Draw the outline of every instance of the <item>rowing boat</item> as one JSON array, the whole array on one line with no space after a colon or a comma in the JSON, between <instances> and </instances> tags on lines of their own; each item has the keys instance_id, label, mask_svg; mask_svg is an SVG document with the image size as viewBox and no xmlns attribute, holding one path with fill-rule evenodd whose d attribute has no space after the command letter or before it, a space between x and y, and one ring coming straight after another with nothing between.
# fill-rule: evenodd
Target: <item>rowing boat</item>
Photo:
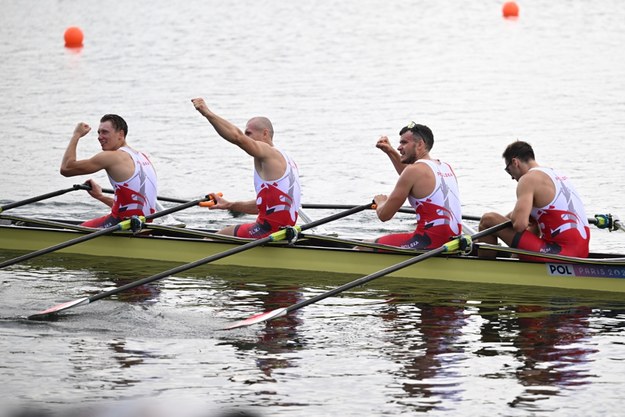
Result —
<instances>
[{"instance_id":1,"label":"rowing boat","mask_svg":"<svg viewBox=\"0 0 625 417\"><path fill-rule=\"evenodd\" d=\"M533 253L491 245L479 245L482 249L498 251L498 258L493 260L479 259L475 255L461 253L440 255L394 272L389 275L400 278L533 286L594 291L606 291L625 294L625 255L593 254L587 259L548 255L549 263L519 261L515 255ZM217 265L333 273L365 275L403 261L420 253L412 250L400 249L322 235L303 234L293 242L273 242L215 261ZM118 232L62 249L60 253L186 263L231 249L250 240L222 236L206 230L157 225L148 225L139 232ZM7 251L34 251L64 242L93 231L73 223L2 215L0 226L0 249ZM372 246L377 251L356 251L353 245ZM3 257L12 256L4 252Z\"/></svg>"}]
</instances>

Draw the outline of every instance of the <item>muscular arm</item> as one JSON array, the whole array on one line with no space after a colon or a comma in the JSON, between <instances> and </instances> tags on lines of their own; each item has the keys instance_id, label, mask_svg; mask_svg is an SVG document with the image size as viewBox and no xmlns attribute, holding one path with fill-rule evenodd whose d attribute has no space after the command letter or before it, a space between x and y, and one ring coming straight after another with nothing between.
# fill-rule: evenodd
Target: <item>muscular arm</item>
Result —
<instances>
[{"instance_id":1,"label":"muscular arm","mask_svg":"<svg viewBox=\"0 0 625 417\"><path fill-rule=\"evenodd\" d=\"M533 206L535 187L536 186L534 176L527 174L519 180L517 188L517 201L513 210L510 215L510 217L513 223L513 228L515 232L522 232L526 230L529 225L530 214Z\"/></svg>"},{"instance_id":2,"label":"muscular arm","mask_svg":"<svg viewBox=\"0 0 625 417\"><path fill-rule=\"evenodd\" d=\"M413 165L408 166L407 165L400 175L395 187L388 197L379 195L374 198L374 200L377 206L376 213L379 219L384 222L390 220L401 207L404 203L410 194L412 189L415 184L415 178L420 175L420 167Z\"/></svg>"},{"instance_id":3,"label":"muscular arm","mask_svg":"<svg viewBox=\"0 0 625 417\"><path fill-rule=\"evenodd\" d=\"M89 125L85 123L78 123L74 131L69 143L63 156L60 171L63 176L68 177L85 174L89 174L100 170L95 165L84 161L77 161L76 152L78 141L88 133L91 129Z\"/></svg>"},{"instance_id":4,"label":"muscular arm","mask_svg":"<svg viewBox=\"0 0 625 417\"><path fill-rule=\"evenodd\" d=\"M268 158L272 153L273 148L264 143L256 141L245 135L245 133L228 121L217 115L210 110L202 98L194 98L192 102L197 111L201 114L208 120L219 135L231 143L236 145L250 155L256 158L263 159Z\"/></svg>"},{"instance_id":5,"label":"muscular arm","mask_svg":"<svg viewBox=\"0 0 625 417\"><path fill-rule=\"evenodd\" d=\"M76 151L79 140L87 134L91 129L86 123L79 123L75 129L69 143L63 156L60 169L60 173L66 177L71 177L81 175L91 174L104 169L115 181L123 181L129 178L134 171L134 165L127 154L113 151L104 151L97 154L90 158L82 160L77 160Z\"/></svg>"}]
</instances>

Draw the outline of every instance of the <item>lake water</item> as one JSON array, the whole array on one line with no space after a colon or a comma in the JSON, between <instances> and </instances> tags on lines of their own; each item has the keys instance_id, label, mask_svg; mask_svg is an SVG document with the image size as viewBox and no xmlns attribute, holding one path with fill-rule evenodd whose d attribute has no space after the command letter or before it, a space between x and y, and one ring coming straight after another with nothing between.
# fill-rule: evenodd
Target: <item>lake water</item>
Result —
<instances>
[{"instance_id":1,"label":"lake water","mask_svg":"<svg viewBox=\"0 0 625 417\"><path fill-rule=\"evenodd\" d=\"M625 138L624 10L620 1L522 1L518 20L502 19L500 1L463 3L431 0L393 2L362 0L299 2L257 1L115 2L62 0L22 1L0 0L0 78L1 204L80 184L88 177L64 178L58 173L61 157L76 124L82 120L96 126L103 113L119 113L129 122L128 144L150 154L159 174L160 195L189 199L220 190L228 200L252 198L252 159L221 139L189 102L201 95L214 111L242 127L251 116L266 115L275 123L275 144L292 154L301 170L305 203L362 204L392 189L397 176L385 156L373 146L380 135L388 135L396 145L398 130L411 120L431 126L436 138L432 156L451 162L459 177L464 214L511 210L516 184L505 174L501 154L508 143L520 138L534 145L538 162L568 172L582 195L589 216L600 213L625 214L621 185L625 169L619 159ZM259 311L288 305L351 280L353 276L311 276L205 267L172 277L146 288L87 306L54 322L29 322L18 318L54 304L170 269L172 264L50 255L0 271L0 384L0 403L6 413L30 407L56 415L91 409L93 415L217 415L222 410L247 410L261 416L462 415L619 415L623 407L625 299L617 295L424 282L409 284L382 278L368 286L302 309L295 315L244 330L220 332L224 323ZM77 192L12 210L14 215L88 219L106 210L82 192ZM345 237L368 237L413 227L410 217L400 216L385 224L364 212L326 226ZM218 227L245 219L193 208L175 215L190 226ZM618 253L625 251L625 233L592 229L591 250ZM76 24L85 33L84 48L74 51L63 47L63 31ZM88 157L100 149L93 132L79 143L78 157ZM307 211L312 218L324 217L327 211ZM3 251L3 260L17 255Z\"/></svg>"}]
</instances>

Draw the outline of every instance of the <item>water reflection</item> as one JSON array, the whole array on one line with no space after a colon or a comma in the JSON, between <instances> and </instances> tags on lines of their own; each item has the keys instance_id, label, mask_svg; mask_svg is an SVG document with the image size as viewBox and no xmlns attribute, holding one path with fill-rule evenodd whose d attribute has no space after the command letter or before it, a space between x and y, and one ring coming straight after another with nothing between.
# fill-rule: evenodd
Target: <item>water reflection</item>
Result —
<instances>
[{"instance_id":1,"label":"water reflection","mask_svg":"<svg viewBox=\"0 0 625 417\"><path fill-rule=\"evenodd\" d=\"M289 355L295 349L303 348L305 344L298 330L302 322L297 314L290 314L261 324L262 330L257 332L258 338L254 340L238 339L232 339L227 342L239 350L239 356L255 355L255 364L262 373L263 378L256 380L251 379L245 382L250 384L261 382L276 382L272 375L277 370L297 366L296 359ZM253 304L258 311L268 311L288 306L302 300L302 294L298 286L267 286L265 291L254 291L254 299ZM239 284L235 286L246 296L234 300L236 304L250 305L249 288L246 284Z\"/></svg>"},{"instance_id":2,"label":"water reflection","mask_svg":"<svg viewBox=\"0 0 625 417\"><path fill-rule=\"evenodd\" d=\"M438 408L445 402L461 400L461 388L454 382L458 376L458 365L463 359L463 329L466 324L465 306L461 302L457 304L439 305L427 303L419 303L413 306L398 304L391 304L382 316L389 337L388 341L395 347L391 353L393 360L402 365L396 376L404 393L400 397L402 402L407 402L414 411L425 412Z\"/></svg>"},{"instance_id":3,"label":"water reflection","mask_svg":"<svg viewBox=\"0 0 625 417\"><path fill-rule=\"evenodd\" d=\"M517 350L515 355L522 364L516 369L516 377L526 389L511 401L510 405L514 407L530 408L534 407L533 403L559 394L560 389L581 385L589 384L593 375L588 373L589 363L597 351L589 341L591 335L588 325L592 309L582 306L562 310L556 306L547 308L535 305L517 306L517 317L515 321L518 328L518 333L513 342Z\"/></svg>"},{"instance_id":4,"label":"water reflection","mask_svg":"<svg viewBox=\"0 0 625 417\"><path fill-rule=\"evenodd\" d=\"M575 298L541 298L542 304L513 301L507 301L500 296L495 299L486 297L481 300L437 297L433 299L407 303L401 301L402 295L396 295L397 302L388 305L381 316L386 334L386 339L393 347L383 349L394 362L402 365L394 374L402 393L396 393L397 400L413 411L423 412L448 409L452 403L462 401L468 386L464 385L472 367L479 370L480 376L493 380L514 379L522 389L501 393L510 407L532 410L543 409L535 403L562 395L562 391L591 384L596 377L592 363L599 351L592 339L600 329L592 329L592 321L609 315L618 316L623 310L613 308L603 313ZM495 366L497 370L490 372L481 369ZM600 331L613 331L602 325ZM404 294L404 298L421 298Z\"/></svg>"}]
</instances>

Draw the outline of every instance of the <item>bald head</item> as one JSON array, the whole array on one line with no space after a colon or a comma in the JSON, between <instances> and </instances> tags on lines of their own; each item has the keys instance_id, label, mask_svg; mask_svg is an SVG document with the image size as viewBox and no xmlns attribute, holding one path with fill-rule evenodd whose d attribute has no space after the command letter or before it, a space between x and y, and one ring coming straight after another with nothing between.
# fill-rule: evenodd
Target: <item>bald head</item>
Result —
<instances>
[{"instance_id":1,"label":"bald head","mask_svg":"<svg viewBox=\"0 0 625 417\"><path fill-rule=\"evenodd\" d=\"M254 117L250 119L247 123L247 129L258 132L262 132L266 129L271 140L272 139L274 132L272 124L269 119L265 117L260 116L258 117Z\"/></svg>"}]
</instances>

